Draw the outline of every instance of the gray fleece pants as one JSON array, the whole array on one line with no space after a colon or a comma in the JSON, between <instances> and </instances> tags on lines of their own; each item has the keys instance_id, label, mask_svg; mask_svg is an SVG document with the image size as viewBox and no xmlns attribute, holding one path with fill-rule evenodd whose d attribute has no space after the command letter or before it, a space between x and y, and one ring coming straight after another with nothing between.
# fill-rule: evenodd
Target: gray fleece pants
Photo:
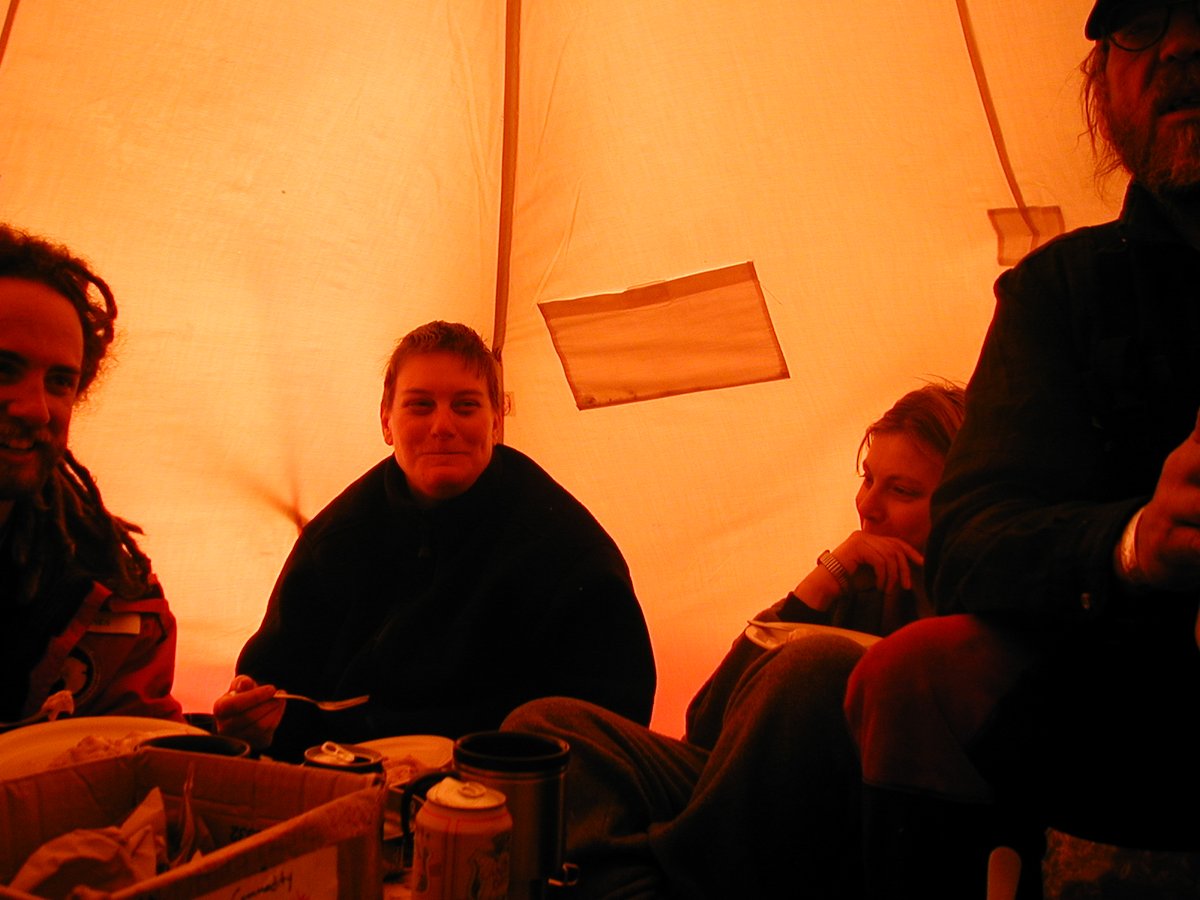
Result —
<instances>
[{"instance_id":1,"label":"gray fleece pants","mask_svg":"<svg viewBox=\"0 0 1200 900\"><path fill-rule=\"evenodd\" d=\"M731 691L712 750L657 733L592 704L567 698L547 698L522 705L506 719L503 728L554 735L572 746L566 786L566 858L581 868L577 898L677 897L686 898L858 897L861 891L860 770L842 710L846 682L863 649L845 637L821 635L794 641L745 661L747 655L731 652L726 663L746 666Z\"/></svg>"}]
</instances>

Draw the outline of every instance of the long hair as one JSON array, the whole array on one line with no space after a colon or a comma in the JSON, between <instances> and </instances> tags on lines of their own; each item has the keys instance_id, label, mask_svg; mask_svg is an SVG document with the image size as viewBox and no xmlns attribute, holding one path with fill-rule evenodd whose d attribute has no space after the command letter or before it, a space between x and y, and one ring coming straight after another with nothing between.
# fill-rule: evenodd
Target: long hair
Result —
<instances>
[{"instance_id":1,"label":"long hair","mask_svg":"<svg viewBox=\"0 0 1200 900\"><path fill-rule=\"evenodd\" d=\"M139 527L112 514L106 509L92 474L67 450L34 502L16 510L11 520L10 557L14 564L16 600L26 602L34 597L63 569L88 576L122 596L133 599L146 596L157 590L149 559L138 546L133 535L142 533Z\"/></svg>"},{"instance_id":2,"label":"long hair","mask_svg":"<svg viewBox=\"0 0 1200 900\"><path fill-rule=\"evenodd\" d=\"M1102 39L1095 43L1092 49L1079 66L1083 79L1080 99L1082 111L1095 161L1095 175L1099 181L1116 172L1123 170L1125 166L1112 141L1110 103L1104 74L1110 48L1108 40Z\"/></svg>"},{"instance_id":3,"label":"long hair","mask_svg":"<svg viewBox=\"0 0 1200 900\"><path fill-rule=\"evenodd\" d=\"M28 603L65 569L90 576L118 594L136 599L155 590L150 562L132 537L140 528L109 513L91 473L67 450L39 491L15 504L6 527L5 558L0 560L0 572L9 569L5 589L18 603ZM109 286L66 247L0 223L0 277L17 278L44 284L72 304L80 320L85 340L78 393L81 397L96 379L113 339L117 307Z\"/></svg>"},{"instance_id":4,"label":"long hair","mask_svg":"<svg viewBox=\"0 0 1200 900\"><path fill-rule=\"evenodd\" d=\"M117 308L112 292L106 282L94 273L83 260L73 255L67 248L35 235L0 223L0 277L23 279L43 284L70 302L79 317L83 333L83 356L77 395L82 397L97 377L114 337L114 323L117 316ZM93 297L93 288L99 298Z\"/></svg>"},{"instance_id":5,"label":"long hair","mask_svg":"<svg viewBox=\"0 0 1200 900\"><path fill-rule=\"evenodd\" d=\"M901 397L889 410L867 428L859 447L858 456L859 463L876 435L901 433L911 438L940 458L945 458L963 421L965 409L965 392L961 386L948 381L930 383Z\"/></svg>"}]
</instances>

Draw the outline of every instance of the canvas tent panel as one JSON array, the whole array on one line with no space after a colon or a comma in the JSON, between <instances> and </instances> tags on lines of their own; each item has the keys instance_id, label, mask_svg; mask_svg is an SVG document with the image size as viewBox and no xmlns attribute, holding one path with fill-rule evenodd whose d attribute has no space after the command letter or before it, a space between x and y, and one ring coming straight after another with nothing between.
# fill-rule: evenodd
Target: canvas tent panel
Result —
<instances>
[{"instance_id":1,"label":"canvas tent panel","mask_svg":"<svg viewBox=\"0 0 1200 900\"><path fill-rule=\"evenodd\" d=\"M795 584L815 555L854 528L855 450L864 425L925 375L968 376L990 314L997 245L986 211L1015 205L996 157L955 5L864 1L850 6L763 0L574 0L524 4L505 377L515 403L505 440L533 456L589 506L626 552L650 625L662 678L655 724L678 733L684 705L747 618ZM203 709L224 685L303 519L386 452L377 428L379 375L393 339L434 316L466 321L491 338L499 213L504 5L483 0L236 3L225 0L83 4L69 0L24 0L0 69L0 208L4 219L53 235L92 258L122 303L120 361L76 424L74 443L116 511L137 521L180 620L179 686L188 708ZM537 305L684 276L752 259L791 378L582 412L576 408ZM1085 1L976 0L966 3L1015 174L1030 205L1061 207L1067 228L1111 216L1120 188L1097 195L1076 108Z\"/></svg>"},{"instance_id":2,"label":"canvas tent panel","mask_svg":"<svg viewBox=\"0 0 1200 900\"><path fill-rule=\"evenodd\" d=\"M146 528L145 544L180 620L179 689L189 708L204 709L227 684L237 650L261 619L266 597L296 534L295 517L309 517L387 449L380 438L378 408L383 364L395 339L414 324L439 316L459 318L486 332L493 316L503 19L492 3L357 3L335 9L327 4L162 3L127 0L119 4L23 3L0 72L0 105L5 111L0 197L4 219L56 236L90 257L115 290L121 307L119 364L95 394L73 434L79 456L96 474L112 508Z\"/></svg>"},{"instance_id":3,"label":"canvas tent panel","mask_svg":"<svg viewBox=\"0 0 1200 900\"><path fill-rule=\"evenodd\" d=\"M678 730L683 706L747 619L797 583L819 553L854 529L855 451L865 425L926 376L968 377L989 318L998 244L986 210L1014 204L996 155L954 4L861 3L852 5L604 2L571 4L569 13L543 4L525 4L513 291L507 347L508 383L521 411L508 424L509 439L528 448L585 499L626 550L647 612L664 681L655 720ZM565 383L544 377L554 351L530 306L703 271L752 258L788 364L790 380L573 414ZM1094 197L1087 146L1078 144L1077 63L1088 47L1079 32L1087 1L1050 16L1036 3L969 3L1002 124L1022 120L1008 147L1028 202L1061 204L1071 226L1109 214Z\"/></svg>"}]
</instances>

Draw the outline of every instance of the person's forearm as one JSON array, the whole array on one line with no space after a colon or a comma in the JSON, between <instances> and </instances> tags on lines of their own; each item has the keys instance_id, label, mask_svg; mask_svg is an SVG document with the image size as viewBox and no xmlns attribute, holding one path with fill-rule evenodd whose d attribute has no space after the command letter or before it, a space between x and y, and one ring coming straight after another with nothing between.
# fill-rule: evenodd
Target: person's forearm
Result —
<instances>
[{"instance_id":1,"label":"person's forearm","mask_svg":"<svg viewBox=\"0 0 1200 900\"><path fill-rule=\"evenodd\" d=\"M822 612L827 611L839 597L846 593L846 589L829 569L819 564L793 588L792 594L808 606Z\"/></svg>"}]
</instances>

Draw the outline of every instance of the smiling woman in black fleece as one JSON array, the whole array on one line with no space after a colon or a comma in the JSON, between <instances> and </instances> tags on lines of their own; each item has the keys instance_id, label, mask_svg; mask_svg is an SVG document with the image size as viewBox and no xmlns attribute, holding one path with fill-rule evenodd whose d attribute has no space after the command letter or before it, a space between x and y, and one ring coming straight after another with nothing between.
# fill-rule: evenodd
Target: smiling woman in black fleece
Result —
<instances>
[{"instance_id":1,"label":"smiling woman in black fleece","mask_svg":"<svg viewBox=\"0 0 1200 900\"><path fill-rule=\"evenodd\" d=\"M497 444L501 408L497 364L476 333L463 326L433 321L400 341L386 373L380 421L385 439L396 451L359 478L305 527L277 581L263 623L242 651L233 686L213 707L220 728L287 758L325 740L358 741L398 734L428 733L452 736L497 727L511 709L537 696L564 695L585 699L642 722L649 721L655 684L654 664L646 625L620 550L587 510L526 455ZM370 694L369 704L333 714L273 699L274 687L325 699Z\"/></svg>"}]
</instances>

